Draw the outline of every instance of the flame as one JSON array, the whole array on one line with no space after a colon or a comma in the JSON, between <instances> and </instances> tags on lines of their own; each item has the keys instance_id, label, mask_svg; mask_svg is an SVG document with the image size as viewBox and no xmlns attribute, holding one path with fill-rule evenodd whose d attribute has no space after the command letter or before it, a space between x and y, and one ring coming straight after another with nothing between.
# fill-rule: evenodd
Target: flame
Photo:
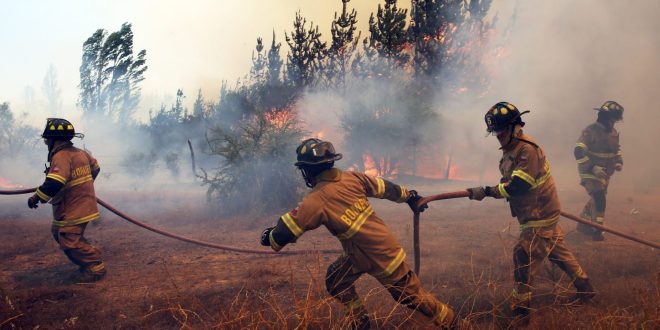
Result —
<instances>
[{"instance_id":1,"label":"flame","mask_svg":"<svg viewBox=\"0 0 660 330\"><path fill-rule=\"evenodd\" d=\"M279 109L274 108L264 114L266 120L273 125L278 128L285 128L295 122L295 114L292 110L287 108Z\"/></svg>"},{"instance_id":2,"label":"flame","mask_svg":"<svg viewBox=\"0 0 660 330\"><path fill-rule=\"evenodd\" d=\"M387 179L397 179L399 172L398 164L387 161L384 157L379 157L376 159L371 155L367 153L362 155L364 167L364 173L373 176L378 176L383 177Z\"/></svg>"},{"instance_id":3,"label":"flame","mask_svg":"<svg viewBox=\"0 0 660 330\"><path fill-rule=\"evenodd\" d=\"M2 177L0 177L0 188L5 189L11 189L22 188L23 186L11 183L11 182L7 180Z\"/></svg>"}]
</instances>

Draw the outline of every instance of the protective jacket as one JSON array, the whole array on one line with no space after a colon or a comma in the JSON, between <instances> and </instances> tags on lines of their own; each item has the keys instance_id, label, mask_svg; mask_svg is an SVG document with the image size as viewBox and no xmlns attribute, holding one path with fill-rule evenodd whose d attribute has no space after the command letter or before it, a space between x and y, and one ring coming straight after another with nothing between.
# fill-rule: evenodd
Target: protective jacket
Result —
<instances>
[{"instance_id":1,"label":"protective jacket","mask_svg":"<svg viewBox=\"0 0 660 330\"><path fill-rule=\"evenodd\" d=\"M611 176L614 173L616 164L623 164L622 153L621 155L619 140L619 132L614 128L608 129L605 125L597 121L585 128L579 138L574 151L578 167L580 178L583 184L588 180L594 180L606 184L607 178L599 178L592 173L592 169L594 165L604 167L607 174Z\"/></svg>"},{"instance_id":2,"label":"protective jacket","mask_svg":"<svg viewBox=\"0 0 660 330\"><path fill-rule=\"evenodd\" d=\"M503 154L499 167L502 177L499 185L488 188L492 197L499 198L506 198L510 205L512 216L516 217L521 225L521 229L547 227L557 223L560 215L560 204L556 189L554 180L550 172L550 166L542 149L531 137L520 132L517 136L513 138L510 144L502 148Z\"/></svg>"},{"instance_id":3,"label":"protective jacket","mask_svg":"<svg viewBox=\"0 0 660 330\"><path fill-rule=\"evenodd\" d=\"M316 177L317 184L295 209L281 216L276 226L270 233L270 242L273 249L278 251L288 243L293 242L305 232L324 225L330 233L339 239L344 251L357 271L368 273L378 278L383 278L391 276L405 259L406 255L402 247L383 222L375 213L367 198L371 197L390 200L400 203L406 202L411 196L407 189L383 179L356 172L344 171L333 168L323 172Z\"/></svg>"},{"instance_id":4,"label":"protective jacket","mask_svg":"<svg viewBox=\"0 0 660 330\"><path fill-rule=\"evenodd\" d=\"M46 178L43 184L37 189L36 194L42 201L51 203L53 207L53 225L58 227L69 226L74 226L98 219L100 216L97 205L93 182L100 170L97 160L85 151L75 147L69 142L54 149L50 155L50 165L46 172Z\"/></svg>"}]
</instances>

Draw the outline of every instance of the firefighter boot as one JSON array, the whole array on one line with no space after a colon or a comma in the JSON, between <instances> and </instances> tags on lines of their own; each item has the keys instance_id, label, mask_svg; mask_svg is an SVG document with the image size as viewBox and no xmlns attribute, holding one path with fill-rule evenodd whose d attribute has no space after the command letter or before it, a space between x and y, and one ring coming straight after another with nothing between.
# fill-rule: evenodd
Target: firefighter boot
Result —
<instances>
[{"instance_id":1,"label":"firefighter boot","mask_svg":"<svg viewBox=\"0 0 660 330\"><path fill-rule=\"evenodd\" d=\"M365 330L370 329L370 319L367 311L360 299L357 299L345 305L345 311L346 317L350 319L348 328L352 330Z\"/></svg>"},{"instance_id":2,"label":"firefighter boot","mask_svg":"<svg viewBox=\"0 0 660 330\"><path fill-rule=\"evenodd\" d=\"M529 324L530 317L529 315L530 313L529 302L514 303L510 301L507 301L498 308L495 311L494 317L496 322L500 328L505 328L507 329L512 327L523 326Z\"/></svg>"},{"instance_id":3,"label":"firefighter boot","mask_svg":"<svg viewBox=\"0 0 660 330\"><path fill-rule=\"evenodd\" d=\"M595 241L604 241L605 239L603 232L604 231L596 230L595 230L592 235L592 240Z\"/></svg>"},{"instance_id":4,"label":"firefighter boot","mask_svg":"<svg viewBox=\"0 0 660 330\"><path fill-rule=\"evenodd\" d=\"M469 329L470 327L469 323L466 319L459 318L451 308L448 308L448 312L443 321L439 326L439 328L444 330L465 329Z\"/></svg>"},{"instance_id":5,"label":"firefighter boot","mask_svg":"<svg viewBox=\"0 0 660 330\"><path fill-rule=\"evenodd\" d=\"M594 297L596 293L588 278L584 279L576 278L573 284L576 289L576 294L570 298L570 302L588 302Z\"/></svg>"},{"instance_id":6,"label":"firefighter boot","mask_svg":"<svg viewBox=\"0 0 660 330\"><path fill-rule=\"evenodd\" d=\"M363 313L359 315L355 315L350 322L348 328L352 330L366 330L370 329L370 319L367 313Z\"/></svg>"},{"instance_id":7,"label":"firefighter boot","mask_svg":"<svg viewBox=\"0 0 660 330\"><path fill-rule=\"evenodd\" d=\"M591 209L592 207L592 203L590 200L585 206L581 214L580 213L581 218L593 221L595 221L596 220L592 218L592 213ZM578 223L577 227L577 231L583 234L587 235L591 235L593 232L593 228L584 224L580 223Z\"/></svg>"},{"instance_id":8,"label":"firefighter boot","mask_svg":"<svg viewBox=\"0 0 660 330\"><path fill-rule=\"evenodd\" d=\"M107 272L105 267L103 262L86 267L81 267L79 270L81 274L78 280L79 283L91 283L99 281L104 278Z\"/></svg>"}]
</instances>

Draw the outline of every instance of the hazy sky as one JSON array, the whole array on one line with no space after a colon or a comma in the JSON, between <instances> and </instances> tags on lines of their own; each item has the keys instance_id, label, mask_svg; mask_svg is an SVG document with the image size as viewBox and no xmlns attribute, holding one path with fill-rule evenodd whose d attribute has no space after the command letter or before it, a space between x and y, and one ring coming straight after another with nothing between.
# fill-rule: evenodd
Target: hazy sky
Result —
<instances>
[{"instance_id":1,"label":"hazy sky","mask_svg":"<svg viewBox=\"0 0 660 330\"><path fill-rule=\"evenodd\" d=\"M310 20L319 25L324 38L329 38L330 23L336 11L341 11L341 0L276 0L207 1L193 0L184 2L175 0L141 1L118 0L108 1L93 0L49 1L24 0L20 1L1 0L0 14L0 102L8 100L15 111L25 111L25 89L29 86L34 89L37 99L42 97L41 88L43 79L50 63L57 69L66 114L75 106L82 44L96 29L103 28L109 31L117 31L124 22L132 22L134 35L134 52L146 48L148 69L143 84L143 101L138 115L144 119L149 107L157 107L164 100L171 101L178 88L183 88L189 103L193 101L199 87L208 98L217 98L222 79L226 79L231 84L250 70L252 52L258 36L263 36L269 47L274 28L278 41L284 43L284 30L291 30L293 19L297 10ZM381 1L367 0L352 0L350 6L357 9L362 31L366 29L369 16ZM401 7L409 7L409 1L401 1ZM281 55L286 56L286 45L282 45ZM34 117L44 117L45 113L36 112Z\"/></svg>"}]
</instances>

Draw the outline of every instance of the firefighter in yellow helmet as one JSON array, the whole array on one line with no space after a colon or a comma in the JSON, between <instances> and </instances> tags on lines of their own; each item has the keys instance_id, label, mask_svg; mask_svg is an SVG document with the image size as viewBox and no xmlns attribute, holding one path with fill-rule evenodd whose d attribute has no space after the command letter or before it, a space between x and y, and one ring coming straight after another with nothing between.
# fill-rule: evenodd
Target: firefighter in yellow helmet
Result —
<instances>
[{"instance_id":1,"label":"firefighter in yellow helmet","mask_svg":"<svg viewBox=\"0 0 660 330\"><path fill-rule=\"evenodd\" d=\"M46 177L44 182L28 200L28 207L37 208L39 203L48 203L52 204L54 219L52 223L52 235L66 255L72 262L80 267L81 276L80 281L85 282L97 281L105 275L106 271L100 251L88 242L83 235L88 222L98 219L100 215L97 206L94 188L94 180L100 171L98 161L86 151L74 147L71 141L73 137L82 137L82 134L76 134L73 126L68 120L57 118L49 118L42 134L45 143L48 147L48 160L50 164L46 171Z\"/></svg>"},{"instance_id":2,"label":"firefighter in yellow helmet","mask_svg":"<svg viewBox=\"0 0 660 330\"><path fill-rule=\"evenodd\" d=\"M574 149L574 155L577 161L580 180L590 197L582 212L582 216L599 224L604 224L604 220L606 205L606 196L610 178L616 171L622 171L623 161L619 143L619 134L614 127L615 123L623 119L623 107L615 101L607 101L599 108L595 108L598 112L597 120L585 128L579 138ZM584 233L592 235L592 239L598 241L605 240L602 231L580 224L578 230Z\"/></svg>"},{"instance_id":3,"label":"firefighter in yellow helmet","mask_svg":"<svg viewBox=\"0 0 660 330\"><path fill-rule=\"evenodd\" d=\"M418 311L432 320L437 326L448 327L456 320L454 312L449 306L439 301L430 293L422 288L418 278L405 261L405 251L384 223L375 213L368 199L370 197L389 200L399 203L406 203L415 211L417 202L421 197L417 193L378 177L350 171L342 171L334 167L334 162L342 158L330 142L314 139L307 139L296 150L298 160L295 164L301 171L306 184L312 190L295 209L280 217L275 227L268 228L262 233L261 244L279 252L286 244L294 242L306 232L323 225L340 240L344 253L327 268L326 287L329 293L343 304L347 315L352 319L351 327L357 329L369 329L369 317L353 283L365 273L374 277L387 288L394 299L410 308ZM424 205L420 208L421 212L428 206Z\"/></svg>"},{"instance_id":4,"label":"firefighter in yellow helmet","mask_svg":"<svg viewBox=\"0 0 660 330\"><path fill-rule=\"evenodd\" d=\"M590 300L595 294L587 276L574 256L564 243L564 235L558 223L560 212L560 205L554 180L550 172L550 167L543 150L534 139L522 132L524 124L520 116L530 111L521 112L513 105L507 102L499 102L489 109L485 116L487 131L497 137L503 153L500 163L501 180L498 185L493 186L470 188L470 199L481 201L487 196L499 199L506 199L509 203L512 215L517 218L520 224L520 236L513 250L514 270L514 289L504 308L500 312L501 316L527 319L532 292L534 277L546 257L571 277L578 293L572 299Z\"/></svg>"}]
</instances>

